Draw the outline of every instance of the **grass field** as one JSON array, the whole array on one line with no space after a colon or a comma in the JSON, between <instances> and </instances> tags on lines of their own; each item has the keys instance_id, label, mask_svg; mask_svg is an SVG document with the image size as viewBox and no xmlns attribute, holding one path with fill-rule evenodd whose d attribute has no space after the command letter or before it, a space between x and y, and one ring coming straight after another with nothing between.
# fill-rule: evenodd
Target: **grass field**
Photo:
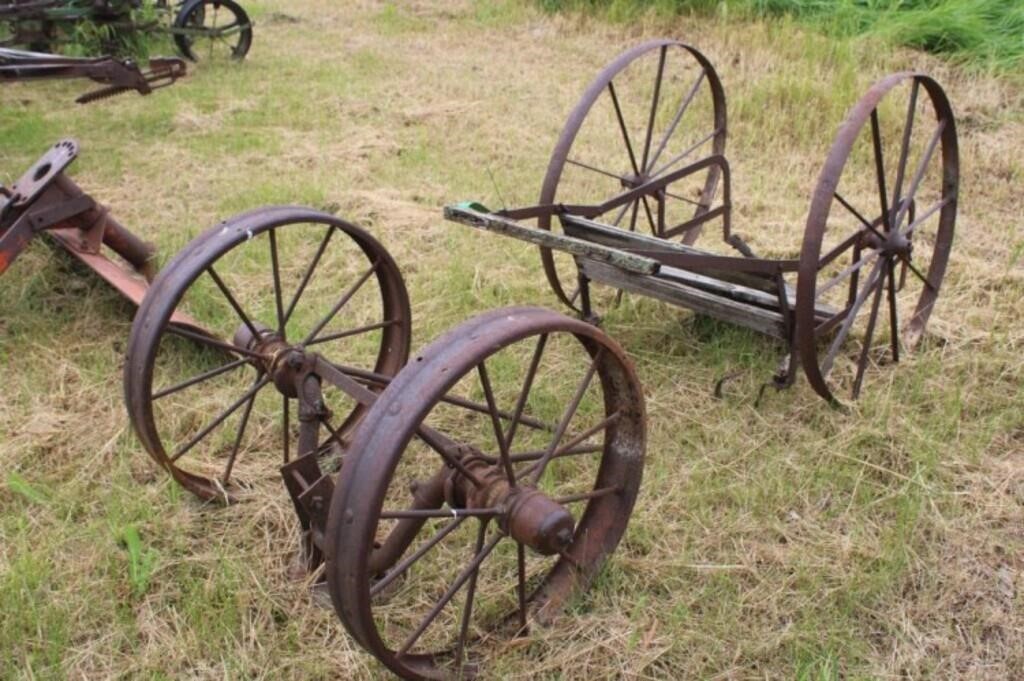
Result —
<instances>
[{"instance_id":1,"label":"grass field","mask_svg":"<svg viewBox=\"0 0 1024 681\"><path fill-rule=\"evenodd\" d=\"M743 19L774 19L795 20L834 36L845 37L865 35L892 45L916 48L939 54L976 67L1019 70L1024 58L1024 43L1019 39L1024 27L1024 6L1011 0L884 0L663 0L539 0L540 6L553 11L571 10L601 13L610 19L630 21L647 11L667 16L682 14L704 16L737 17Z\"/></svg>"},{"instance_id":2,"label":"grass field","mask_svg":"<svg viewBox=\"0 0 1024 681\"><path fill-rule=\"evenodd\" d=\"M84 108L72 104L84 83L16 84L0 89L0 183L9 184L59 137L74 136L84 147L73 178L137 233L158 244L163 262L200 232L235 213L268 203L301 203L335 212L376 234L401 266L412 298L414 348L475 313L514 303L557 307L532 247L444 222L440 206L461 199L513 205L535 202L547 159L565 117L594 73L621 50L647 37L669 35L697 45L715 63L728 94L736 227L756 248L797 249L813 184L844 112L875 79L888 72L920 67L936 76L950 95L958 119L961 160L960 209L952 260L922 353L869 372L862 399L849 411L831 409L803 382L754 406L757 388L774 370L779 348L762 337L631 295L603 323L634 359L648 399L648 457L640 498L624 540L589 594L553 626L496 650L485 678L593 679L598 678L945 678L1018 679L1024 677L1024 239L1019 193L1024 179L1024 88L1017 78L964 71L935 57L869 40L837 41L788 23L646 16L631 24L544 13L532 3L423 0L411 3L245 0L256 25L253 50L244 64L192 69L188 79L148 97L124 96ZM129 428L122 400L121 370L132 311L114 292L39 241L19 259L0 281L0 679L89 678L387 678L382 667L348 638L332 610L316 605L305 580L288 577L298 544L291 503L278 483L231 508L199 504L154 467ZM716 380L735 371L724 400L710 396Z\"/></svg>"}]
</instances>

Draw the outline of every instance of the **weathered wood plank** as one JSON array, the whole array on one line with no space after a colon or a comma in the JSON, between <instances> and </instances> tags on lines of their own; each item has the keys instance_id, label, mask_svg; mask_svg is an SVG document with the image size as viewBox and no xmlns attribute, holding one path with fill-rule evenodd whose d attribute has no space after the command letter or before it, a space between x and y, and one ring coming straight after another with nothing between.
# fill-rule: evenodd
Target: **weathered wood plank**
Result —
<instances>
[{"instance_id":1,"label":"weathered wood plank","mask_svg":"<svg viewBox=\"0 0 1024 681\"><path fill-rule=\"evenodd\" d=\"M673 304L786 341L782 315L778 311L770 310L658 276L652 276L627 272L604 263L579 257L577 261L586 276L594 281L655 298Z\"/></svg>"},{"instance_id":2,"label":"weathered wood plank","mask_svg":"<svg viewBox=\"0 0 1024 681\"><path fill-rule=\"evenodd\" d=\"M679 280L684 284L733 296L742 300L777 310L779 306L772 278L736 272L709 269L698 272L662 264L657 275ZM637 249L649 252L655 250L696 255L713 255L711 252L656 237L629 231L594 221L567 215L562 218L563 229L572 236L623 249ZM816 312L821 318L837 314L837 309L819 302ZM790 309L796 305L796 294L794 288L785 286Z\"/></svg>"},{"instance_id":3,"label":"weathered wood plank","mask_svg":"<svg viewBox=\"0 0 1024 681\"><path fill-rule=\"evenodd\" d=\"M617 227L569 215L562 215L561 220L563 229L568 235L614 248L650 251L660 251L670 254L675 253L699 256L717 255L712 252L660 238L621 229ZM735 271L712 269L701 270L706 275L770 293L774 291L774 281L772 277Z\"/></svg>"},{"instance_id":4,"label":"weathered wood plank","mask_svg":"<svg viewBox=\"0 0 1024 681\"><path fill-rule=\"evenodd\" d=\"M690 286L769 309L779 310L779 300L775 294L737 284L678 268L662 265L657 275L661 278L666 278ZM787 290L790 307L795 303L795 295Z\"/></svg>"},{"instance_id":5,"label":"weathered wood plank","mask_svg":"<svg viewBox=\"0 0 1024 681\"><path fill-rule=\"evenodd\" d=\"M610 225L566 214L559 217L566 234L621 248L634 248L702 255L710 254L709 252L689 246L633 231L629 231Z\"/></svg>"},{"instance_id":6,"label":"weathered wood plank","mask_svg":"<svg viewBox=\"0 0 1024 681\"><path fill-rule=\"evenodd\" d=\"M522 225L512 220L462 206L445 206L444 215L446 219L532 243L545 247L595 261L605 263L630 273L651 275L659 270L659 263L654 259L625 252L619 249L590 241Z\"/></svg>"}]
</instances>

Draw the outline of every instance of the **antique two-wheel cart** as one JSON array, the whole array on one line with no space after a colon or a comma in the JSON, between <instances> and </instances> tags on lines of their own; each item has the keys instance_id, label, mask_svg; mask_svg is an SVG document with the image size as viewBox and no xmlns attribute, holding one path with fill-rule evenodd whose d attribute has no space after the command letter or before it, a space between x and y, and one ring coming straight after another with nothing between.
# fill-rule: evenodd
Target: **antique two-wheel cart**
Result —
<instances>
[{"instance_id":1,"label":"antique two-wheel cart","mask_svg":"<svg viewBox=\"0 0 1024 681\"><path fill-rule=\"evenodd\" d=\"M144 3L140 0L0 0L0 47L26 47L34 51L51 52L63 44L80 41L77 31L87 24L101 32L104 52L119 52L130 44L135 34L166 35L171 37L182 56L190 60L222 58L241 60L246 56L252 44L252 24L245 10L234 0L182 0L172 4L167 0Z\"/></svg>"},{"instance_id":2,"label":"antique two-wheel cart","mask_svg":"<svg viewBox=\"0 0 1024 681\"><path fill-rule=\"evenodd\" d=\"M732 229L733 204L729 165L725 157L726 107L722 86L710 62L693 48L674 41L654 40L623 53L597 77L573 111L554 149L537 206L493 212L473 202L445 208L449 219L539 244L546 277L559 300L585 317L592 317L591 282L653 297L782 339L788 349L775 380L780 387L794 382L798 359L814 391L831 402L841 387L858 397L866 369L882 356L872 341L888 335L889 358L898 362L902 346L912 350L920 340L939 293L952 244L957 203L958 155L954 118L945 93L936 81L920 73L898 73L881 79L853 107L835 139L814 188L799 251L761 258ZM706 225L720 222L729 253L718 253L691 246ZM859 354L848 362L841 352L856 330L862 331ZM786 235L774 233L767 247L786 251ZM573 262L559 263L556 253L569 254ZM536 218L536 229L518 223ZM889 332L878 332L879 316Z\"/></svg>"},{"instance_id":3,"label":"antique two-wheel cart","mask_svg":"<svg viewBox=\"0 0 1024 681\"><path fill-rule=\"evenodd\" d=\"M146 450L176 481L204 500L243 501L280 473L300 518L309 569L324 577L337 613L352 636L392 671L408 679L464 678L478 672L478 661L537 623L554 619L590 581L624 534L638 491L644 462L646 417L641 386L624 351L589 319L600 296L591 281L662 298L781 338L801 361L816 391L831 399L842 347L860 319L863 346L850 362L848 382L855 394L869 363L883 300L895 359L901 314L911 341L919 338L935 301L949 254L956 203L957 156L953 117L942 89L925 75L907 73L884 78L856 105L840 130L816 187L799 257L758 258L731 230L729 167L724 157L725 102L718 76L701 53L676 41L653 41L622 54L590 86L557 142L538 207L494 213L472 204L447 208L447 217L537 243L554 292L585 320L537 308L504 308L472 318L411 356L411 308L398 266L377 239L354 225L319 211L287 206L256 209L215 226L188 245L158 274L133 323L125 367L125 398L132 425ZM718 219L737 255L708 253L689 246L702 226ZM203 322L206 331L198 334L175 320L184 310ZM517 222L536 217L538 229ZM280 457L260 456L274 446ZM882 133L894 121L898 133Z\"/></svg>"}]
</instances>

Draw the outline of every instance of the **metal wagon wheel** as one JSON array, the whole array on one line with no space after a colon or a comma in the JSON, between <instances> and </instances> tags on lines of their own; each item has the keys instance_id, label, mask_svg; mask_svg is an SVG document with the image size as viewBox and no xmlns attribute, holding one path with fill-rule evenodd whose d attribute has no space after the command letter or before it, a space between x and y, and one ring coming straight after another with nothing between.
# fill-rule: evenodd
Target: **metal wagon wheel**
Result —
<instances>
[{"instance_id":1,"label":"metal wagon wheel","mask_svg":"<svg viewBox=\"0 0 1024 681\"><path fill-rule=\"evenodd\" d=\"M539 204L597 204L668 172L725 151L726 135L726 103L719 77L706 57L690 45L663 39L647 42L621 53L592 81L570 115L558 139L543 182ZM596 219L628 229L646 231L663 238L679 238L689 245L699 236L699 227L683 232L672 228L708 211L720 182L719 167L713 167L672 184L655 194L643 197ZM557 297L576 312L582 312L575 262L542 246L541 255L546 276ZM552 230L552 218L545 216L538 219L539 228Z\"/></svg>"},{"instance_id":2,"label":"metal wagon wheel","mask_svg":"<svg viewBox=\"0 0 1024 681\"><path fill-rule=\"evenodd\" d=\"M184 4L175 19L172 30L175 43L183 56L193 61L223 59L242 60L249 51L252 41L252 29L250 19L242 7L233 0L191 0Z\"/></svg>"},{"instance_id":3,"label":"metal wagon wheel","mask_svg":"<svg viewBox=\"0 0 1024 681\"><path fill-rule=\"evenodd\" d=\"M886 355L893 361L918 344L937 299L952 245L957 204L959 162L955 122L947 96L936 81L921 74L899 73L878 81L851 110L835 139L813 194L800 258L796 310L796 340L804 370L814 390L831 402L840 388L849 389L854 399L860 394L866 369ZM846 357L841 350L857 328L861 346ZM815 304L832 306L835 314L815 318Z\"/></svg>"},{"instance_id":4,"label":"metal wagon wheel","mask_svg":"<svg viewBox=\"0 0 1024 681\"><path fill-rule=\"evenodd\" d=\"M337 360L338 368L361 379L395 376L409 355L411 320L407 292L396 264L384 248L364 230L330 215L302 207L262 208L223 222L192 241L157 275L132 324L124 375L126 402L132 426L149 454L182 485L201 498L232 501L260 482L280 479L276 467L290 459L296 408L293 384L277 385L271 377L281 375L277 363L296 343ZM324 398L332 402L336 431L343 442L366 409L325 386ZM208 335L174 324L170 316L177 308L203 320ZM265 456L276 448L282 456Z\"/></svg>"},{"instance_id":5,"label":"metal wagon wheel","mask_svg":"<svg viewBox=\"0 0 1024 681\"><path fill-rule=\"evenodd\" d=\"M629 361L617 344L596 327L548 310L525 307L491 311L462 324L424 349L380 396L359 428L333 497L327 529L328 580L335 608L351 635L396 674L409 679L467 678L475 674L488 641L523 634L531 621L546 622L558 614L573 594L586 587L624 532L641 480L645 442L645 419L642 391ZM428 446L425 428L434 428L460 456L456 467L435 440ZM486 413L465 410L449 400L456 395L487 405Z\"/></svg>"}]
</instances>

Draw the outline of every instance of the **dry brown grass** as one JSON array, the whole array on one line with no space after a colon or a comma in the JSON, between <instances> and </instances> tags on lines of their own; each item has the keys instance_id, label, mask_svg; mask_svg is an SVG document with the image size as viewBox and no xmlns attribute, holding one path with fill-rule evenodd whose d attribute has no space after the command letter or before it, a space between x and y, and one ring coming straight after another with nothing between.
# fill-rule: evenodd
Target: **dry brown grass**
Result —
<instances>
[{"instance_id":1,"label":"dry brown grass","mask_svg":"<svg viewBox=\"0 0 1024 681\"><path fill-rule=\"evenodd\" d=\"M777 350L766 340L635 298L608 317L606 328L634 357L647 392L650 442L643 492L626 538L592 592L557 625L500 649L488 670L492 678L1024 678L1024 331L1024 230L1019 197L1024 168L1024 88L1011 79L961 71L924 55L859 44L837 46L791 26L687 20L610 25L578 17L549 17L520 4L427 1L393 5L299 0L286 6L249 1L258 24L252 57L237 69L195 70L188 81L148 98L120 98L85 110L70 107L72 85L16 85L0 91L3 179L16 175L59 135L75 135L84 145L76 179L167 257L206 227L235 212L272 201L324 206L372 230L401 264L412 296L416 347L472 314L511 302L554 305L532 248L442 222L440 205L470 197L497 204L487 167L509 205L534 201L553 140L586 81L619 50L646 37L673 34L700 47L716 63L730 102L730 143L739 230L756 246L797 247L811 188L836 125L860 92L882 73L914 67L928 70L947 88L958 116L962 162L960 215L953 258L924 353L870 374L864 397L850 414L828 409L803 382L755 410L752 394L774 366ZM121 402L120 370L131 311L103 286L38 245L4 275L0 314L0 610L0 678L381 678L383 670L348 638L332 612L313 604L304 581L288 577L298 538L289 501L276 485L241 506L224 510L201 506L158 474L129 431ZM134 596L119 536L133 524L158 560L146 593ZM743 370L724 402L709 398L714 381L736 368ZM45 502L19 493L17 479L27 480Z\"/></svg>"}]
</instances>

